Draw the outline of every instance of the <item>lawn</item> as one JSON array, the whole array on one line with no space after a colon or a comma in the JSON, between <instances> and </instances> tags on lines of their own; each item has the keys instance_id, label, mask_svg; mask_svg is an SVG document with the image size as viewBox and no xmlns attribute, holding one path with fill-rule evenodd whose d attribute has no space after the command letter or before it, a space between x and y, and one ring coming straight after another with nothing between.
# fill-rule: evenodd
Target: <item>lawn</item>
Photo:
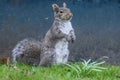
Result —
<instances>
[{"instance_id":1,"label":"lawn","mask_svg":"<svg viewBox=\"0 0 120 80\"><path fill-rule=\"evenodd\" d=\"M66 65L55 65L51 67L38 67L22 64L12 64L8 66L6 65L0 64L0 80L120 80L120 66L113 66L107 65L109 66L104 66L104 68L107 68L100 71L91 71L88 75L88 71L87 70L83 72L81 70L77 70L79 71L77 74L75 70L70 67ZM81 65L83 64L79 63L72 63L71 65L82 67Z\"/></svg>"}]
</instances>

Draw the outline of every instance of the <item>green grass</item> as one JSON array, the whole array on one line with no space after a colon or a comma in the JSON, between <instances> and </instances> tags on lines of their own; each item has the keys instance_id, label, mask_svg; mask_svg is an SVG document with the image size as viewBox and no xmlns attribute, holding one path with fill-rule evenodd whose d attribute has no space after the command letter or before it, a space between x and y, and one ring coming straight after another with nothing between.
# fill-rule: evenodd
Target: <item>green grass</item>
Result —
<instances>
[{"instance_id":1,"label":"green grass","mask_svg":"<svg viewBox=\"0 0 120 80\"><path fill-rule=\"evenodd\" d=\"M78 77L76 73L73 69L66 65L57 65L50 67L36 67L23 64L13 64L9 66L5 65L2 65L1 63L0 68L0 80L120 80L120 66L103 66L108 69L104 69L101 71L91 71L90 74L85 74L88 72L84 73L83 71L83 73L79 71L80 72L79 77ZM84 66L80 63L73 63L75 64L71 64L71 66L76 65L82 67L80 66Z\"/></svg>"}]
</instances>

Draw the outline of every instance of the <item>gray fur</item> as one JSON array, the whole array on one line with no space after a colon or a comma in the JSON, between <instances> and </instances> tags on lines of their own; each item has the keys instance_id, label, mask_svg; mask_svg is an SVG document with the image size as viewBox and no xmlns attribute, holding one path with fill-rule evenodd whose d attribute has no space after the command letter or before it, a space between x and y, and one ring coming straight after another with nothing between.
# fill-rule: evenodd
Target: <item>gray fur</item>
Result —
<instances>
[{"instance_id":1,"label":"gray fur","mask_svg":"<svg viewBox=\"0 0 120 80\"><path fill-rule=\"evenodd\" d=\"M33 65L38 65L39 61L39 57L41 52L41 42L32 38L27 38L23 40L18 43L12 51L13 62L20 62Z\"/></svg>"}]
</instances>

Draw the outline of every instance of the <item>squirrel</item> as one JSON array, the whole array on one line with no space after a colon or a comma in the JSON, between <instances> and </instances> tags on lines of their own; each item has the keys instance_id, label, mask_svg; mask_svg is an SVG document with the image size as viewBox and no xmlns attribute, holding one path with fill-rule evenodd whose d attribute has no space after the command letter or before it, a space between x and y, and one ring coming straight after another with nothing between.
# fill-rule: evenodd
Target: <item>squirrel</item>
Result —
<instances>
[{"instance_id":1,"label":"squirrel","mask_svg":"<svg viewBox=\"0 0 120 80\"><path fill-rule=\"evenodd\" d=\"M66 3L63 3L63 7L59 7L57 4L53 4L52 6L54 11L54 20L53 24L47 32L43 40L43 41L36 40L31 38L27 38L19 42L18 43L12 51L13 62L20 62L33 65L44 66L50 66L54 64L66 64L68 61L69 51L68 47L69 43L73 43L76 39L75 33L71 23L71 20L73 15L69 8L68 9Z\"/></svg>"}]
</instances>

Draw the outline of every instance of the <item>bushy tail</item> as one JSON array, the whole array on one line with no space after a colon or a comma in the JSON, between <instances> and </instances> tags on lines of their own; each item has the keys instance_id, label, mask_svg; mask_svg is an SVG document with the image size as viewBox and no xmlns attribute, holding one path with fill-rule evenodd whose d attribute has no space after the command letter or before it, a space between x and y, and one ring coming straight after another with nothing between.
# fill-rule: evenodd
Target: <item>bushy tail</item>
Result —
<instances>
[{"instance_id":1,"label":"bushy tail","mask_svg":"<svg viewBox=\"0 0 120 80\"><path fill-rule=\"evenodd\" d=\"M18 43L12 51L12 54L13 62L17 62L15 61L25 63L27 64L38 65L40 60L41 48L41 42L32 38L27 38L19 42Z\"/></svg>"}]
</instances>

